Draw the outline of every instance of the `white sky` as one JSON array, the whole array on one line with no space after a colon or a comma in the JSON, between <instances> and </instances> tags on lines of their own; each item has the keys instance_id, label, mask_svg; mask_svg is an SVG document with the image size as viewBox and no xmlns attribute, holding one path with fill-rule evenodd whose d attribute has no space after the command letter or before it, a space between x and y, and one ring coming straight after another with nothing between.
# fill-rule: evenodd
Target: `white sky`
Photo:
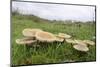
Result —
<instances>
[{"instance_id":1,"label":"white sky","mask_svg":"<svg viewBox=\"0 0 100 67\"><path fill-rule=\"evenodd\" d=\"M19 13L28 14L32 14L40 17L43 18L51 20L70 20L85 21L92 21L93 19L94 16L95 18L95 7L89 6L84 6L74 5L70 5L56 4L52 4L40 3L36 3L22 2L12 2L12 8L13 6L12 10L16 10L17 9L21 12Z\"/></svg>"}]
</instances>

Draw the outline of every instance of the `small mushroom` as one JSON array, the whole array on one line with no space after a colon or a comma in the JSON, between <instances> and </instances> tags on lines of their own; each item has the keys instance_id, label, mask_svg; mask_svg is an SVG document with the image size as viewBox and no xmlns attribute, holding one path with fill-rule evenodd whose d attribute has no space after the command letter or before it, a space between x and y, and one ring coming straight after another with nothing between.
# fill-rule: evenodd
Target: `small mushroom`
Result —
<instances>
[{"instance_id":1,"label":"small mushroom","mask_svg":"<svg viewBox=\"0 0 100 67\"><path fill-rule=\"evenodd\" d=\"M75 41L71 39L66 39L65 41L68 43L76 44L76 41Z\"/></svg>"},{"instance_id":2,"label":"small mushroom","mask_svg":"<svg viewBox=\"0 0 100 67\"><path fill-rule=\"evenodd\" d=\"M83 45L82 45L76 44L78 45L74 45L73 48L79 51L85 52L89 51L89 48L87 46Z\"/></svg>"},{"instance_id":3,"label":"small mushroom","mask_svg":"<svg viewBox=\"0 0 100 67\"><path fill-rule=\"evenodd\" d=\"M40 31L41 32L37 32L35 36L37 40L41 41L42 42L53 42L57 39L56 38L53 34L48 32Z\"/></svg>"},{"instance_id":4,"label":"small mushroom","mask_svg":"<svg viewBox=\"0 0 100 67\"><path fill-rule=\"evenodd\" d=\"M87 46L87 44L82 41L84 40L74 40L76 44Z\"/></svg>"},{"instance_id":5,"label":"small mushroom","mask_svg":"<svg viewBox=\"0 0 100 67\"><path fill-rule=\"evenodd\" d=\"M84 43L83 40L73 40L77 43Z\"/></svg>"},{"instance_id":6,"label":"small mushroom","mask_svg":"<svg viewBox=\"0 0 100 67\"><path fill-rule=\"evenodd\" d=\"M83 40L84 43L91 45L95 45L96 44L92 41L88 40Z\"/></svg>"},{"instance_id":7,"label":"small mushroom","mask_svg":"<svg viewBox=\"0 0 100 67\"><path fill-rule=\"evenodd\" d=\"M57 37L56 36L56 41L59 42L63 42L65 40L63 38Z\"/></svg>"},{"instance_id":8,"label":"small mushroom","mask_svg":"<svg viewBox=\"0 0 100 67\"><path fill-rule=\"evenodd\" d=\"M28 45L33 43L37 41L35 40L34 40L27 38L23 38L21 39L16 39L16 43L19 44L28 44Z\"/></svg>"},{"instance_id":9,"label":"small mushroom","mask_svg":"<svg viewBox=\"0 0 100 67\"><path fill-rule=\"evenodd\" d=\"M71 36L67 34L63 33L59 33L58 36L58 37L66 39L71 38Z\"/></svg>"},{"instance_id":10,"label":"small mushroom","mask_svg":"<svg viewBox=\"0 0 100 67\"><path fill-rule=\"evenodd\" d=\"M40 31L43 31L41 29L37 29L27 28L23 30L22 33L24 36L29 37L35 37L35 34Z\"/></svg>"}]
</instances>

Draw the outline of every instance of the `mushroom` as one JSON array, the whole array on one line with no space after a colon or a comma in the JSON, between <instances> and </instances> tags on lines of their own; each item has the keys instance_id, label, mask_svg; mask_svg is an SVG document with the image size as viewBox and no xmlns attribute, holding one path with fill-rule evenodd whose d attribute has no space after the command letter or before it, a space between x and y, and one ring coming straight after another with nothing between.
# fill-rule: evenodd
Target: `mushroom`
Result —
<instances>
[{"instance_id":1,"label":"mushroom","mask_svg":"<svg viewBox=\"0 0 100 67\"><path fill-rule=\"evenodd\" d=\"M23 38L21 39L16 39L16 43L19 44L28 44L28 45L33 43L37 41L35 40L30 39L32 38Z\"/></svg>"},{"instance_id":2,"label":"mushroom","mask_svg":"<svg viewBox=\"0 0 100 67\"><path fill-rule=\"evenodd\" d=\"M88 40L83 40L84 43L91 45L95 45L96 44L92 41Z\"/></svg>"},{"instance_id":3,"label":"mushroom","mask_svg":"<svg viewBox=\"0 0 100 67\"><path fill-rule=\"evenodd\" d=\"M56 38L52 33L42 31L38 31L40 32L37 32L35 36L37 40L41 41L42 42L53 42L57 39Z\"/></svg>"},{"instance_id":4,"label":"mushroom","mask_svg":"<svg viewBox=\"0 0 100 67\"><path fill-rule=\"evenodd\" d=\"M84 42L82 41L84 40L74 40L76 44L87 46L88 45Z\"/></svg>"},{"instance_id":5,"label":"mushroom","mask_svg":"<svg viewBox=\"0 0 100 67\"><path fill-rule=\"evenodd\" d=\"M83 43L83 40L73 40L77 43Z\"/></svg>"},{"instance_id":6,"label":"mushroom","mask_svg":"<svg viewBox=\"0 0 100 67\"><path fill-rule=\"evenodd\" d=\"M76 44L78 45L74 45L73 48L79 51L85 52L89 51L89 48L87 46L83 45L82 45Z\"/></svg>"},{"instance_id":7,"label":"mushroom","mask_svg":"<svg viewBox=\"0 0 100 67\"><path fill-rule=\"evenodd\" d=\"M24 36L29 37L35 37L35 34L40 31L43 31L41 29L37 29L27 28L23 30L22 33Z\"/></svg>"},{"instance_id":8,"label":"mushroom","mask_svg":"<svg viewBox=\"0 0 100 67\"><path fill-rule=\"evenodd\" d=\"M76 44L76 42L74 40L70 39L68 39L64 40L68 43Z\"/></svg>"},{"instance_id":9,"label":"mushroom","mask_svg":"<svg viewBox=\"0 0 100 67\"><path fill-rule=\"evenodd\" d=\"M58 36L59 37L66 39L67 38L71 38L71 36L67 34L63 33L59 33Z\"/></svg>"},{"instance_id":10,"label":"mushroom","mask_svg":"<svg viewBox=\"0 0 100 67\"><path fill-rule=\"evenodd\" d=\"M59 42L63 42L65 40L63 38L57 37L56 36L56 41Z\"/></svg>"}]
</instances>

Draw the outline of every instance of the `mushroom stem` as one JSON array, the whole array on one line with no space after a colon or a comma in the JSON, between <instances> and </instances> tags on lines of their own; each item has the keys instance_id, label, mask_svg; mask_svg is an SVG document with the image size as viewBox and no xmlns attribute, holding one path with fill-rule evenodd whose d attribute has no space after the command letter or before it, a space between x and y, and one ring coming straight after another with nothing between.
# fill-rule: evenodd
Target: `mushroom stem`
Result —
<instances>
[{"instance_id":1,"label":"mushroom stem","mask_svg":"<svg viewBox=\"0 0 100 67\"><path fill-rule=\"evenodd\" d=\"M67 41L66 40L66 39L65 37L63 42Z\"/></svg>"}]
</instances>

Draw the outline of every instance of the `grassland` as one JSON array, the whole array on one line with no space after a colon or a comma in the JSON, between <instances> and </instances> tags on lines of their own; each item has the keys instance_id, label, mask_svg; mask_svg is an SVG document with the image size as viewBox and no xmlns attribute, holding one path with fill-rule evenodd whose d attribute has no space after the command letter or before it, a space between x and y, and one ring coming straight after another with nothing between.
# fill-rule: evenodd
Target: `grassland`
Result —
<instances>
[{"instance_id":1,"label":"grassland","mask_svg":"<svg viewBox=\"0 0 100 67\"><path fill-rule=\"evenodd\" d=\"M96 47L94 46L89 46L89 50L90 49L87 53L81 53L72 48L72 45L70 44L65 43L65 42L61 44L61 43L50 43L44 44L45 43L40 43L41 46L36 48L32 47L28 47L21 45L16 44L15 41L16 39L21 38L23 37L22 32L23 29L28 28L39 28L44 30L45 31L52 32L50 33L56 34L60 32L67 33L73 36L73 39L87 39L91 40L93 36L95 36L96 32L95 34L95 23L71 23L69 22L65 24L60 22L59 20L59 22L55 21L44 20L35 16L28 16L16 14L14 15L12 15L12 33L11 31L12 35L12 39L11 46L12 51L11 55L12 53L11 59L12 57L12 64L15 65L20 65L35 64L39 64L54 63L73 62L90 61L95 61L96 59ZM60 47L56 49L57 45L58 45L60 44L62 45ZM80 24L81 26L78 25Z\"/></svg>"}]
</instances>

